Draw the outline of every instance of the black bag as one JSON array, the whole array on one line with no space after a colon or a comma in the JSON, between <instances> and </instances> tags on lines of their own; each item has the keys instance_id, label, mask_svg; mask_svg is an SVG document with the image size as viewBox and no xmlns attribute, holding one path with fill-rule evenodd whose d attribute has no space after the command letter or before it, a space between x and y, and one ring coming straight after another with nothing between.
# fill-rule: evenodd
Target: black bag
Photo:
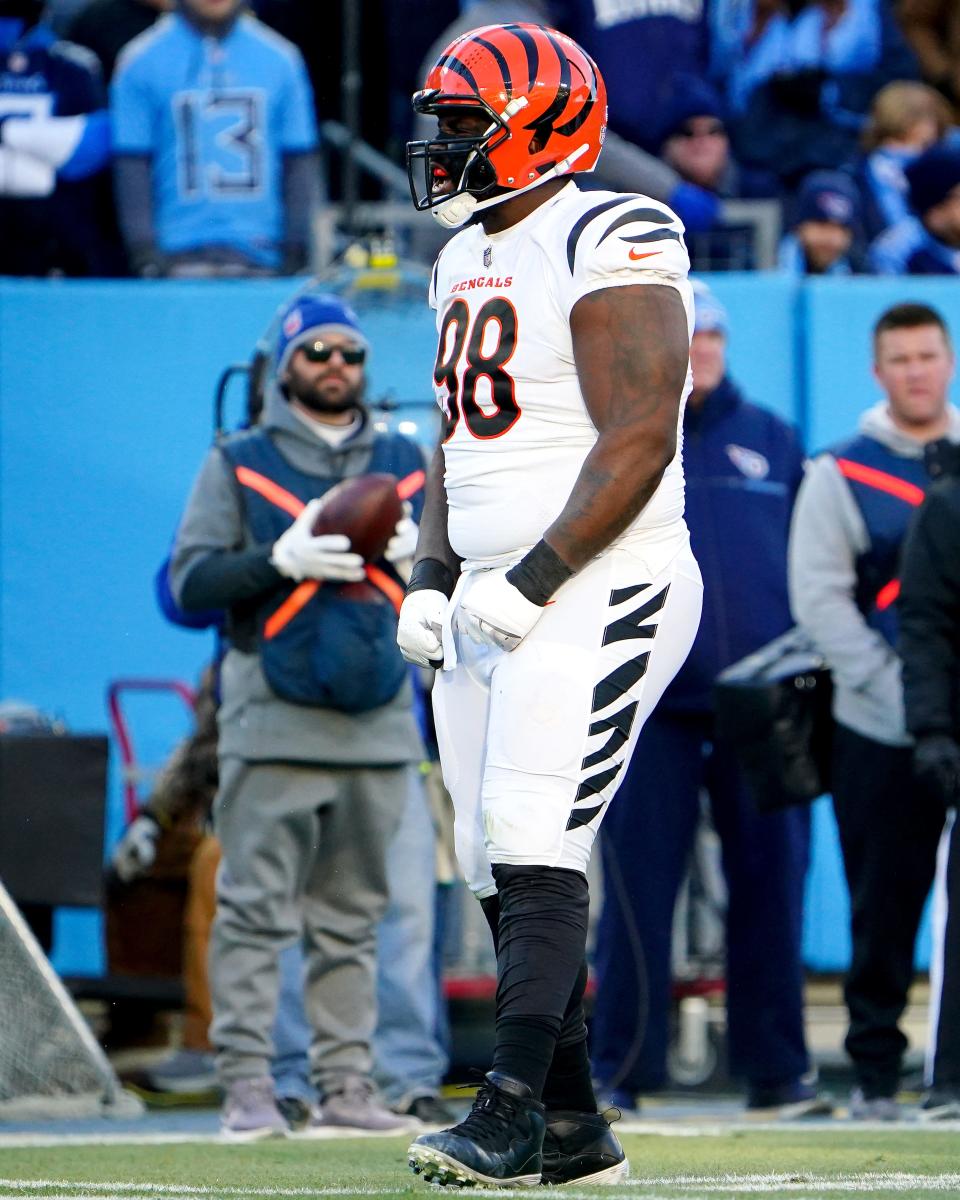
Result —
<instances>
[{"instance_id":1,"label":"black bag","mask_svg":"<svg viewBox=\"0 0 960 1200\"><path fill-rule=\"evenodd\" d=\"M715 682L716 738L734 747L759 811L769 811L810 802L828 790L832 732L832 680L823 660L804 633L796 627L723 671Z\"/></svg>"}]
</instances>

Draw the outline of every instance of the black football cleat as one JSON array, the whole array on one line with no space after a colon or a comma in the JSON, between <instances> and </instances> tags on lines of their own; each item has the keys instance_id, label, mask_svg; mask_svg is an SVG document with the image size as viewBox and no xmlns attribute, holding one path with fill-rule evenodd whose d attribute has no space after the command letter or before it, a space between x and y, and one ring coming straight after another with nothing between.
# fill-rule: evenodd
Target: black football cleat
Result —
<instances>
[{"instance_id":1,"label":"black football cleat","mask_svg":"<svg viewBox=\"0 0 960 1200\"><path fill-rule=\"evenodd\" d=\"M541 1181L544 1185L557 1186L573 1183L588 1183L596 1185L612 1185L623 1181L629 1176L629 1165L619 1140L602 1114L567 1111L549 1111L547 1115L542 1157L543 1161Z\"/></svg>"},{"instance_id":2,"label":"black football cleat","mask_svg":"<svg viewBox=\"0 0 960 1200\"><path fill-rule=\"evenodd\" d=\"M520 1081L499 1072L490 1071L479 1089L470 1113L458 1126L440 1132L423 1134L412 1143L408 1151L410 1168L430 1183L463 1187L520 1187L540 1184L545 1117L544 1106L534 1098L530 1088Z\"/></svg>"}]
</instances>

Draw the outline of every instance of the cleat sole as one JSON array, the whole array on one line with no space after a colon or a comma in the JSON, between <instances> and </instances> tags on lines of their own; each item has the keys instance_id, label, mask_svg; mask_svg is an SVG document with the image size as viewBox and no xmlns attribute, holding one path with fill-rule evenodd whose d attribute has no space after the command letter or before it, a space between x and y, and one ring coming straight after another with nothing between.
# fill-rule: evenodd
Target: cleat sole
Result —
<instances>
[{"instance_id":1,"label":"cleat sole","mask_svg":"<svg viewBox=\"0 0 960 1200\"><path fill-rule=\"evenodd\" d=\"M537 1174L522 1175L505 1180L487 1176L466 1168L463 1164L435 1149L413 1143L408 1150L408 1165L427 1182L441 1186L488 1188L510 1188L538 1186L541 1177Z\"/></svg>"}]
</instances>

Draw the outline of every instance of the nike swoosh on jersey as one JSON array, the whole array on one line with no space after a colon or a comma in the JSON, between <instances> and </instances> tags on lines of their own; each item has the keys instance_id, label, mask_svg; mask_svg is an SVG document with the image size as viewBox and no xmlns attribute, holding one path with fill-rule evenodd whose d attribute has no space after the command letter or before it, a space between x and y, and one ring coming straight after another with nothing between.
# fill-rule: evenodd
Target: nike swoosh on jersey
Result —
<instances>
[{"instance_id":1,"label":"nike swoosh on jersey","mask_svg":"<svg viewBox=\"0 0 960 1200\"><path fill-rule=\"evenodd\" d=\"M638 260L648 258L663 252L659 250L654 251L639 253L636 252L635 248L631 248L629 251L629 258L632 260Z\"/></svg>"}]
</instances>

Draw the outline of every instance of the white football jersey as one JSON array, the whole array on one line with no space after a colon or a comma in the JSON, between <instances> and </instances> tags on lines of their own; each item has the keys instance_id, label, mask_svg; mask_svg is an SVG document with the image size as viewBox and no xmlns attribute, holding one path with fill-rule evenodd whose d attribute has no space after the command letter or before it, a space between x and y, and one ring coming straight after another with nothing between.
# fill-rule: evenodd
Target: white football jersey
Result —
<instances>
[{"instance_id":1,"label":"white football jersey","mask_svg":"<svg viewBox=\"0 0 960 1200\"><path fill-rule=\"evenodd\" d=\"M437 401L446 416L445 481L449 507L449 541L467 567L499 565L516 560L536 543L561 512L598 433L587 412L577 380L569 314L580 297L600 289L649 283L675 286L684 301L690 333L693 326L693 300L682 223L667 206L642 195L580 190L572 181L532 214L503 232L488 235L479 223L465 228L444 247L434 268L429 298L438 315L438 350L434 374ZM683 533L682 404L676 454L654 495L617 544ZM689 368L682 401L690 392Z\"/></svg>"}]
</instances>

